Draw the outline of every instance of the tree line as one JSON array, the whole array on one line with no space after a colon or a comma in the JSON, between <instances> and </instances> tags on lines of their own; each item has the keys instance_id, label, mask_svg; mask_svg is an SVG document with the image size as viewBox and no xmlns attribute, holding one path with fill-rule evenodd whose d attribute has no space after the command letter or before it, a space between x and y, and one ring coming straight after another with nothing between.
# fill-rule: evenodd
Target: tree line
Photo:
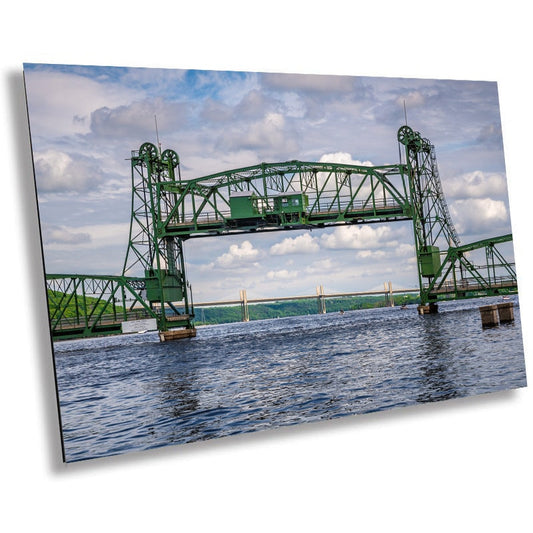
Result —
<instances>
[{"instance_id":1,"label":"tree line","mask_svg":"<svg viewBox=\"0 0 533 533\"><path fill-rule=\"evenodd\" d=\"M318 304L316 299L311 299L255 304L248 304L249 320L256 320L278 318L293 316L299 316L318 313ZM384 307L388 305L383 296L356 296L334 299L325 299L326 312L339 312ZM242 321L242 310L240 305L234 306L202 308L195 308L195 325L217 324ZM395 306L419 304L420 300L419 295L394 295Z\"/></svg>"}]
</instances>

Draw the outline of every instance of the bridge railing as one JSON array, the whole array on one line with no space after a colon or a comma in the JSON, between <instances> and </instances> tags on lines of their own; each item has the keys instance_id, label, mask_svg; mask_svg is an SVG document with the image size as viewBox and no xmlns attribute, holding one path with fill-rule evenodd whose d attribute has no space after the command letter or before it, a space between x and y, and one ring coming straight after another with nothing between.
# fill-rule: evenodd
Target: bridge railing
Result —
<instances>
[{"instance_id":1,"label":"bridge railing","mask_svg":"<svg viewBox=\"0 0 533 533\"><path fill-rule=\"evenodd\" d=\"M342 213L349 214L353 212L369 212L392 209L399 209L403 206L392 198L376 198L372 201L364 200L353 200L348 197L340 197L340 198L324 196L310 208L309 207L303 210L307 215L320 215L331 214L338 215ZM211 210L198 213L188 212L178 218L172 218L169 223L172 227L191 225L195 224L200 225L223 224L228 220L232 218L232 213L228 210ZM268 199L265 200L265 207L256 216L256 218L277 213L272 206L268 205Z\"/></svg>"},{"instance_id":2,"label":"bridge railing","mask_svg":"<svg viewBox=\"0 0 533 533\"><path fill-rule=\"evenodd\" d=\"M153 317L144 310L138 309L140 310L127 311L124 317L124 313L108 314L102 315L97 319L86 320L84 316L74 317L62 317L55 325L54 330L64 330L78 328L87 326L88 327L110 325L115 324L119 324L125 321L141 320Z\"/></svg>"},{"instance_id":3,"label":"bridge railing","mask_svg":"<svg viewBox=\"0 0 533 533\"><path fill-rule=\"evenodd\" d=\"M473 278L465 278L454 281L455 280L446 280L437 287L432 290L433 293L450 293L458 291L472 291L481 290L489 288L493 289L498 288L510 288L516 286L516 278L509 276L495 276L495 277L483 279L483 283L480 283L479 279ZM429 283L425 283L423 288L429 289L430 285Z\"/></svg>"}]
</instances>

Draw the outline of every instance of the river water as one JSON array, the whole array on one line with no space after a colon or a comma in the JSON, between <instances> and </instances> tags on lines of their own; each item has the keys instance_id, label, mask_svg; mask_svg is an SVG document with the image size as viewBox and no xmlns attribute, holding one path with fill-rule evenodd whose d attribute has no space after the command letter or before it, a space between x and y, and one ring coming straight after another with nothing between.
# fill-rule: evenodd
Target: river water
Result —
<instances>
[{"instance_id":1,"label":"river water","mask_svg":"<svg viewBox=\"0 0 533 533\"><path fill-rule=\"evenodd\" d=\"M517 296L511 298L515 303L515 322L495 327L482 329L478 307L502 300L491 298L441 304L438 315L418 316L415 306L402 310L398 307L304 316L200 327L196 338L160 344L156 332L94 339L58 342L54 346L65 461L75 461L327 419L526 386L526 376Z\"/></svg>"}]
</instances>

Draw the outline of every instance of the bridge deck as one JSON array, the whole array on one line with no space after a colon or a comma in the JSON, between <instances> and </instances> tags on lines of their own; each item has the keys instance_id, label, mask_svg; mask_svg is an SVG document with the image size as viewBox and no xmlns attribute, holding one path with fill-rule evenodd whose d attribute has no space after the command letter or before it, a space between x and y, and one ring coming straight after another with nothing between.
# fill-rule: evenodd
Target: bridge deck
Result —
<instances>
[{"instance_id":1,"label":"bridge deck","mask_svg":"<svg viewBox=\"0 0 533 533\"><path fill-rule=\"evenodd\" d=\"M144 312L129 312L126 318L112 315L104 315L97 321L85 321L81 319L71 318L63 318L58 323L53 326L52 330L54 338L77 338L85 336L90 332L95 335L117 334L122 332L122 323L125 322L155 318ZM188 322L193 317L184 314L183 315L167 316L167 322L173 327L179 327Z\"/></svg>"},{"instance_id":2,"label":"bridge deck","mask_svg":"<svg viewBox=\"0 0 533 533\"><path fill-rule=\"evenodd\" d=\"M193 215L186 215L184 220L178 221L174 219L167 222L167 230L171 232L184 233L202 230L214 230L233 229L237 225L242 225L258 227L279 227L282 215L268 212L264 214L241 220L231 218L230 211L202 213L195 219ZM395 202L389 201L379 205L371 205L350 210L342 209L329 209L315 210L305 213L293 213L300 216L305 224L341 223L352 222L356 219L368 220L374 218L393 218L397 220L408 220L412 218L406 214L404 207Z\"/></svg>"},{"instance_id":3,"label":"bridge deck","mask_svg":"<svg viewBox=\"0 0 533 533\"><path fill-rule=\"evenodd\" d=\"M487 295L498 294L506 294L517 290L517 284L516 280L507 280L489 283L483 283L467 281L458 282L455 286L453 283L447 283L440 288L431 290L430 295L439 296L456 296L463 297L470 293L486 293Z\"/></svg>"}]
</instances>

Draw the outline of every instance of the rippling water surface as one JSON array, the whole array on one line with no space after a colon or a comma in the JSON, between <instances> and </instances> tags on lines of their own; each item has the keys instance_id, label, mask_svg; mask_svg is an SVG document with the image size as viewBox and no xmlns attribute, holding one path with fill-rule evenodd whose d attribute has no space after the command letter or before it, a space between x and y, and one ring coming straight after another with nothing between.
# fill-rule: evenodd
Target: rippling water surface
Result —
<instances>
[{"instance_id":1,"label":"rippling water surface","mask_svg":"<svg viewBox=\"0 0 533 533\"><path fill-rule=\"evenodd\" d=\"M66 461L73 461L140 450L325 419L526 386L526 379L518 302L515 297L515 323L482 329L478 307L499 300L487 299L442 304L438 315L419 317L415 308L387 308L200 327L197 338L160 344L156 333L61 342L54 345Z\"/></svg>"}]
</instances>

